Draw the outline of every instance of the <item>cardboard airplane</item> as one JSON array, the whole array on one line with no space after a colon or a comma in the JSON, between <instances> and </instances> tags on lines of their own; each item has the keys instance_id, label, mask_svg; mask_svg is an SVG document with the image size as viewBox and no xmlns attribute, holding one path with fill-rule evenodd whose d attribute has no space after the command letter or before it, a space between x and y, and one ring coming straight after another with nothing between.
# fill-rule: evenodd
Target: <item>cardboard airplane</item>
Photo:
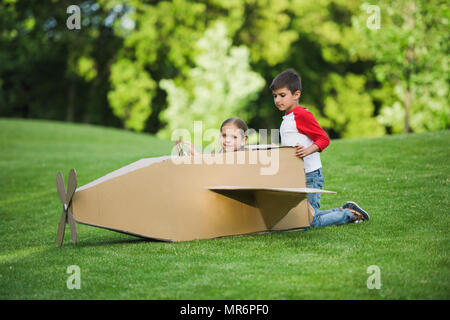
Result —
<instances>
[{"instance_id":1,"label":"cardboard airplane","mask_svg":"<svg viewBox=\"0 0 450 320\"><path fill-rule=\"evenodd\" d=\"M71 170L66 194L61 173L57 176L58 193L63 204L63 214L59 224L57 242L61 246L64 236L65 223L69 223L73 242L77 242L76 226L75 222L143 237L167 241L185 241L275 231L298 229L309 227L315 212L307 201L308 193L336 193L330 191L306 188L303 161L294 155L293 147L250 147L242 151L191 156L167 156L142 159L110 173L76 189L76 177L75 170Z\"/></svg>"}]
</instances>

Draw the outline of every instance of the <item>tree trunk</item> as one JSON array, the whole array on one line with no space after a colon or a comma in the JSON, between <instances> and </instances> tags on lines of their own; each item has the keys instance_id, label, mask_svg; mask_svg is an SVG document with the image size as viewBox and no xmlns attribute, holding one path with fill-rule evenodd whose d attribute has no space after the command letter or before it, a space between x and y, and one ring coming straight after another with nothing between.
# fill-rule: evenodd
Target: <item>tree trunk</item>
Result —
<instances>
[{"instance_id":1,"label":"tree trunk","mask_svg":"<svg viewBox=\"0 0 450 320\"><path fill-rule=\"evenodd\" d=\"M90 123L90 119L94 118L93 117L91 113L93 113L97 112L97 108L95 96L98 92L98 78L96 77L92 82L89 87L88 100L86 103L86 107L84 111L83 120L84 123Z\"/></svg>"},{"instance_id":2,"label":"tree trunk","mask_svg":"<svg viewBox=\"0 0 450 320\"><path fill-rule=\"evenodd\" d=\"M406 75L406 81L407 83L405 93L404 106L405 110L404 129L404 133L409 133L410 131L410 123L409 123L411 108L412 101L411 84L411 76L414 71L414 54L413 47L411 46L410 45L407 51L407 59L408 63Z\"/></svg>"},{"instance_id":3,"label":"tree trunk","mask_svg":"<svg viewBox=\"0 0 450 320\"><path fill-rule=\"evenodd\" d=\"M70 122L74 122L75 105L76 84L74 78L73 80L73 76L70 81L69 88L68 97L68 101L66 113L66 121Z\"/></svg>"},{"instance_id":4,"label":"tree trunk","mask_svg":"<svg viewBox=\"0 0 450 320\"><path fill-rule=\"evenodd\" d=\"M407 88L405 91L405 98L404 105L405 109L404 128L404 133L409 133L410 131L409 123L410 113L411 99L411 95L410 88Z\"/></svg>"},{"instance_id":5,"label":"tree trunk","mask_svg":"<svg viewBox=\"0 0 450 320\"><path fill-rule=\"evenodd\" d=\"M404 129L404 133L410 133L410 126L409 122L411 105L412 101L411 86L410 87L411 76L414 72L414 46L411 44L409 44L406 53L407 65L406 78L407 86L405 92L405 99L404 104L405 110ZM414 15L416 8L414 1L411 1L405 9L405 13L404 18L407 23L410 30L412 30L415 24Z\"/></svg>"}]
</instances>

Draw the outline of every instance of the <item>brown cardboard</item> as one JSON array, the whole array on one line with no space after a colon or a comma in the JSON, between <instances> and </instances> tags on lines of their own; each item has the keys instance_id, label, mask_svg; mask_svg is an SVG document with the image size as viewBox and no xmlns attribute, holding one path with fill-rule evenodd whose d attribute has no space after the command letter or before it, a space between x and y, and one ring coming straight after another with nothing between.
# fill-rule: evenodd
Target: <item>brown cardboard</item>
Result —
<instances>
[{"instance_id":1,"label":"brown cardboard","mask_svg":"<svg viewBox=\"0 0 450 320\"><path fill-rule=\"evenodd\" d=\"M73 216L76 222L150 238L171 241L185 241L255 233L277 230L286 230L309 227L314 211L306 200L309 192L332 193L328 191L306 188L303 160L296 157L292 147L264 149L250 149L229 153L205 154L193 157L185 156L181 157L171 156L143 159L108 174L76 190L72 200ZM181 161L192 162L189 164L176 164Z\"/></svg>"}]
</instances>

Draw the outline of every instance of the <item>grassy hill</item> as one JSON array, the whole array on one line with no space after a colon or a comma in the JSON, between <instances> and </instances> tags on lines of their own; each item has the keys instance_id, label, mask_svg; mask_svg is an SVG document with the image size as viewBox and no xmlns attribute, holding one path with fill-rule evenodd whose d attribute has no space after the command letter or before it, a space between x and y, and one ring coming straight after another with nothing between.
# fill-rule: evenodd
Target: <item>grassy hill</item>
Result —
<instances>
[{"instance_id":1,"label":"grassy hill","mask_svg":"<svg viewBox=\"0 0 450 320\"><path fill-rule=\"evenodd\" d=\"M450 131L366 139L333 141L322 155L325 179L325 189L337 191L338 195L322 195L322 209L340 206L347 200L355 200L371 214L371 221L363 223L291 232L284 232L177 243L154 242L85 225L78 225L79 243L73 246L67 231L63 248L56 247L56 231L61 212L61 204L56 192L55 179L58 171L62 171L66 180L69 169L77 168L79 186L141 158L169 154L172 144L148 135L101 127L45 121L0 119L0 299L450 299L450 266L449 255ZM69 265L79 265L81 273L81 290L69 290L65 284L69 276L66 272ZM367 268L373 265L380 267L382 287L378 290L367 288Z\"/></svg>"}]
</instances>

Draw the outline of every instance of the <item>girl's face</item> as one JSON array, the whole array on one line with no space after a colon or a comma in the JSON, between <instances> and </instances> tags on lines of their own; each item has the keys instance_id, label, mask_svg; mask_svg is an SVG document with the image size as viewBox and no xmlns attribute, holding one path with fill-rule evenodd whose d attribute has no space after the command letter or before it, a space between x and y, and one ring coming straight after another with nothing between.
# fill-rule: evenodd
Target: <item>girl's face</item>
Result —
<instances>
[{"instance_id":1,"label":"girl's face","mask_svg":"<svg viewBox=\"0 0 450 320\"><path fill-rule=\"evenodd\" d=\"M239 150L245 146L247 138L244 134L243 130L238 128L235 124L227 124L222 127L221 133L221 142L222 148L224 152L236 151Z\"/></svg>"}]
</instances>

